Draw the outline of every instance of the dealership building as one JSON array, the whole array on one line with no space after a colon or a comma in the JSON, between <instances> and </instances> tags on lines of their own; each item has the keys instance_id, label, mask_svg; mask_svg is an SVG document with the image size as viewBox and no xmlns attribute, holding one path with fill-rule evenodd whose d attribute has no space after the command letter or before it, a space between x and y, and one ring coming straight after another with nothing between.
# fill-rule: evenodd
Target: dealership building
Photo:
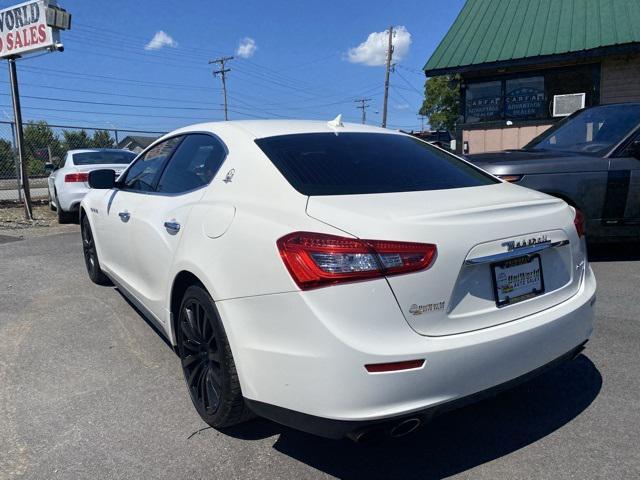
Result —
<instances>
[{"instance_id":1,"label":"dealership building","mask_svg":"<svg viewBox=\"0 0 640 480\"><path fill-rule=\"evenodd\" d=\"M424 67L426 76L456 75L460 83L461 107L456 136L459 146L466 154L520 148L557 121L581 107L620 102L640 102L640 0L468 0L455 21Z\"/></svg>"}]
</instances>

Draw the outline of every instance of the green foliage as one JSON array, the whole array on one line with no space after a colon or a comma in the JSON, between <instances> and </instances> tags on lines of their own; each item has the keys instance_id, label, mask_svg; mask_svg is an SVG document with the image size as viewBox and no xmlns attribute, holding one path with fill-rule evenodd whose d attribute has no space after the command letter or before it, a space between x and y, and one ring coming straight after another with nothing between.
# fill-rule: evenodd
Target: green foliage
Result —
<instances>
[{"instance_id":1,"label":"green foliage","mask_svg":"<svg viewBox=\"0 0 640 480\"><path fill-rule=\"evenodd\" d=\"M105 130L95 130L93 136L91 140L92 146L95 148L113 148L115 144L115 139L110 135L109 131Z\"/></svg>"},{"instance_id":2,"label":"green foliage","mask_svg":"<svg viewBox=\"0 0 640 480\"><path fill-rule=\"evenodd\" d=\"M0 139L0 178L12 178L16 176L15 162L15 158L13 149L11 143L3 139Z\"/></svg>"},{"instance_id":3,"label":"green foliage","mask_svg":"<svg viewBox=\"0 0 640 480\"><path fill-rule=\"evenodd\" d=\"M59 140L51 128L46 121L40 121L36 122L30 122L25 125L23 130L25 159L27 166L27 174L30 176L45 176L44 164L49 161L49 153L54 157L61 158L64 150Z\"/></svg>"},{"instance_id":4,"label":"green foliage","mask_svg":"<svg viewBox=\"0 0 640 480\"><path fill-rule=\"evenodd\" d=\"M86 148L113 148L116 142L107 130L95 130L91 137L86 130L63 130L61 139L45 121L28 122L23 128L25 159L27 166L27 172L29 176L43 176L47 175L43 166L50 160L59 165L64 159L67 150ZM13 175L15 171L14 163L14 152L12 148L12 144L8 141L0 139L0 175L6 172Z\"/></svg>"},{"instance_id":5,"label":"green foliage","mask_svg":"<svg viewBox=\"0 0 640 480\"><path fill-rule=\"evenodd\" d=\"M425 83L425 98L419 113L426 116L432 129L454 131L460 112L460 97L459 78L455 76L439 76L429 78Z\"/></svg>"},{"instance_id":6,"label":"green foliage","mask_svg":"<svg viewBox=\"0 0 640 480\"><path fill-rule=\"evenodd\" d=\"M65 151L76 149L93 148L92 141L85 129L82 129L78 131L62 130L63 138L62 144Z\"/></svg>"}]
</instances>

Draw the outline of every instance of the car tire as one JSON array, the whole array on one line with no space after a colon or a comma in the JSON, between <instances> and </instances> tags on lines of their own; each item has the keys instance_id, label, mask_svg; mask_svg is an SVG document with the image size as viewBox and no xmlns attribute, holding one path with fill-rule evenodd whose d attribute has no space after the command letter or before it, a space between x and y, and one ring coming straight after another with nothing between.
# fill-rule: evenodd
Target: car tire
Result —
<instances>
[{"instance_id":1,"label":"car tire","mask_svg":"<svg viewBox=\"0 0 640 480\"><path fill-rule=\"evenodd\" d=\"M212 299L205 289L198 285L194 285L187 288L181 303L176 326L176 332L178 351L188 391L196 411L206 423L217 429L228 427L252 419L254 415L245 404L242 394L239 380L230 346L223 326Z\"/></svg>"},{"instance_id":2,"label":"car tire","mask_svg":"<svg viewBox=\"0 0 640 480\"><path fill-rule=\"evenodd\" d=\"M100 285L111 285L110 279L105 275L101 269L93 236L90 224L86 216L83 216L81 224L81 233L85 263L89 277L93 283Z\"/></svg>"},{"instance_id":3,"label":"car tire","mask_svg":"<svg viewBox=\"0 0 640 480\"><path fill-rule=\"evenodd\" d=\"M59 224L67 224L75 222L77 219L77 214L74 212L67 212L62 209L57 195L56 196L56 203L57 219Z\"/></svg>"}]
</instances>

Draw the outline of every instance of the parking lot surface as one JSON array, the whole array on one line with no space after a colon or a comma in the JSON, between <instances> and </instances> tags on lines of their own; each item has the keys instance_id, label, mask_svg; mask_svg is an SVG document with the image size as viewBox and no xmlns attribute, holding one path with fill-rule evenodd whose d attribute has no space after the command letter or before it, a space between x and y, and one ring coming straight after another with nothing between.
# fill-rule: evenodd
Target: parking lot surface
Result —
<instances>
[{"instance_id":1,"label":"parking lot surface","mask_svg":"<svg viewBox=\"0 0 640 480\"><path fill-rule=\"evenodd\" d=\"M182 377L178 358L163 340L114 288L91 285L84 268L79 233L74 232L14 241L0 239L0 478L66 479L95 478L403 478L554 478L640 478L640 254L636 245L592 248L593 266L599 283L596 330L583 356L496 398L441 416L415 435L371 445L321 439L260 419L221 433L206 426L192 407Z\"/></svg>"}]
</instances>

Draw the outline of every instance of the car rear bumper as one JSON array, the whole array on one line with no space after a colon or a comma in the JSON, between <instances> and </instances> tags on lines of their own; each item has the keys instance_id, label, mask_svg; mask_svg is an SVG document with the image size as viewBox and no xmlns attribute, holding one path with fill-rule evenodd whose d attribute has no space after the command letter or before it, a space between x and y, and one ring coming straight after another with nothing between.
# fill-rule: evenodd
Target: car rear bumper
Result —
<instances>
[{"instance_id":1,"label":"car rear bumper","mask_svg":"<svg viewBox=\"0 0 640 480\"><path fill-rule=\"evenodd\" d=\"M257 401L244 398L245 402L255 414L292 428L323 437L337 439L349 437L357 441L364 434L368 432L383 432L390 435L395 427L408 420L418 419L417 425L423 424L440 414L463 407L493 396L515 387L540 375L547 371L575 358L584 350L587 340L568 352L546 364L516 378L482 391L407 414L394 417L377 420L351 421L347 420L337 420L310 415Z\"/></svg>"},{"instance_id":2,"label":"car rear bumper","mask_svg":"<svg viewBox=\"0 0 640 480\"><path fill-rule=\"evenodd\" d=\"M500 325L470 332L440 337L427 337L416 334L407 324L383 280L302 292L295 292L221 301L218 305L231 345L245 398L256 413L284 424L321 435L337 438L370 424L390 422L419 413L421 417L469 401L482 393L509 386L514 380L525 379L545 365L575 355L577 347L585 343L591 335L596 284L592 271L589 267L578 293L564 302L541 312ZM409 360L425 359L422 368L395 372L369 373L363 365Z\"/></svg>"},{"instance_id":3,"label":"car rear bumper","mask_svg":"<svg viewBox=\"0 0 640 480\"><path fill-rule=\"evenodd\" d=\"M81 201L88 192L90 188L84 184L85 183L67 183L63 189L57 192L57 196L59 204L58 207L67 212L78 210Z\"/></svg>"}]
</instances>

